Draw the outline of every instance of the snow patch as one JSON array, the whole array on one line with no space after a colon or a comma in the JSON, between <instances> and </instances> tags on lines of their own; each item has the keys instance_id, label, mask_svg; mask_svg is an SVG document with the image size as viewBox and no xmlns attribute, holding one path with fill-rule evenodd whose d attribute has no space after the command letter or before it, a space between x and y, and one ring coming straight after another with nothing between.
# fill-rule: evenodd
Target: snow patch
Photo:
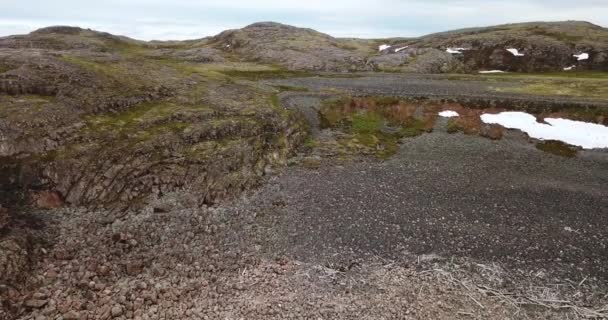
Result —
<instances>
[{"instance_id":1,"label":"snow patch","mask_svg":"<svg viewBox=\"0 0 608 320\"><path fill-rule=\"evenodd\" d=\"M501 73L505 73L505 71L499 70L489 70L485 71L479 71L480 74L484 74Z\"/></svg>"},{"instance_id":2,"label":"snow patch","mask_svg":"<svg viewBox=\"0 0 608 320\"><path fill-rule=\"evenodd\" d=\"M398 52L403 50L409 48L409 46L404 46L406 47L403 47L395 49L395 53L399 53Z\"/></svg>"},{"instance_id":3,"label":"snow patch","mask_svg":"<svg viewBox=\"0 0 608 320\"><path fill-rule=\"evenodd\" d=\"M525 54L521 53L519 53L519 50L514 48L508 48L510 49L505 49L514 55L515 56L525 56Z\"/></svg>"},{"instance_id":4,"label":"snow patch","mask_svg":"<svg viewBox=\"0 0 608 320\"><path fill-rule=\"evenodd\" d=\"M454 54L460 54L464 53L461 51L467 50L464 48L447 48L446 51L447 53Z\"/></svg>"},{"instance_id":5,"label":"snow patch","mask_svg":"<svg viewBox=\"0 0 608 320\"><path fill-rule=\"evenodd\" d=\"M566 71L570 71L576 68L576 67L577 66L573 65L569 67L566 67L562 70Z\"/></svg>"},{"instance_id":6,"label":"snow patch","mask_svg":"<svg viewBox=\"0 0 608 320\"><path fill-rule=\"evenodd\" d=\"M537 122L536 116L523 112L504 112L497 114L482 114L481 119L484 123L493 124L498 124L506 128L521 130L525 132L532 138L543 140L556 140L564 142L568 144L581 147L585 149L604 148L608 148L608 127L603 125L559 118L544 118L545 123Z\"/></svg>"},{"instance_id":7,"label":"snow patch","mask_svg":"<svg viewBox=\"0 0 608 320\"><path fill-rule=\"evenodd\" d=\"M587 53L583 53L576 55L577 54L573 55L573 56L577 58L578 61L587 60L589 59L589 54Z\"/></svg>"},{"instance_id":8,"label":"snow patch","mask_svg":"<svg viewBox=\"0 0 608 320\"><path fill-rule=\"evenodd\" d=\"M392 47L392 46L385 44L381 45L379 47L379 52L383 51Z\"/></svg>"},{"instance_id":9,"label":"snow patch","mask_svg":"<svg viewBox=\"0 0 608 320\"><path fill-rule=\"evenodd\" d=\"M447 118L458 117L459 115L456 111L448 110L437 113L439 116Z\"/></svg>"}]
</instances>

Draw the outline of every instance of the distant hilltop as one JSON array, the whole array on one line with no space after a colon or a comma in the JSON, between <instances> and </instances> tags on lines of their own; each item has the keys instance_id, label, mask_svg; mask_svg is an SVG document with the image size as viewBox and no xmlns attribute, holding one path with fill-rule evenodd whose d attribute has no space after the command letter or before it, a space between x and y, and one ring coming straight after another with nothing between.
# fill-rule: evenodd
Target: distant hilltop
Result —
<instances>
[{"instance_id":1,"label":"distant hilltop","mask_svg":"<svg viewBox=\"0 0 608 320\"><path fill-rule=\"evenodd\" d=\"M160 49L154 53L161 57L165 55L200 62L221 62L227 58L279 65L291 70L326 71L373 71L435 73L508 72L534 72L572 70L595 70L608 71L608 29L583 21L565 21L561 22L537 22L510 24L488 27L463 29L432 34L416 38L367 39L338 38L310 29L291 26L273 22L260 22L238 29L225 31L215 36L185 41L147 42L76 27L55 26L37 30L29 34L0 38L0 48L36 48L50 50L81 50L110 52L122 46L137 45Z\"/></svg>"}]
</instances>

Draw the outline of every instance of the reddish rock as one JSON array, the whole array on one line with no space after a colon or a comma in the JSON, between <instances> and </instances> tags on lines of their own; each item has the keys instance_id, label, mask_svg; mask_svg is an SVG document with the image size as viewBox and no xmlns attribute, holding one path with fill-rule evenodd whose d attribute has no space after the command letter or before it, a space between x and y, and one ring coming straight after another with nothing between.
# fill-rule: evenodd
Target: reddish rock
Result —
<instances>
[{"instance_id":1,"label":"reddish rock","mask_svg":"<svg viewBox=\"0 0 608 320\"><path fill-rule=\"evenodd\" d=\"M127 262L125 266L126 268L126 272L127 274L132 276L140 274L143 270L143 263L140 261L129 261L131 262Z\"/></svg>"},{"instance_id":2,"label":"reddish rock","mask_svg":"<svg viewBox=\"0 0 608 320\"><path fill-rule=\"evenodd\" d=\"M501 139L503 135L504 129L504 128L498 125L486 125L481 127L480 134L481 136L495 140Z\"/></svg>"},{"instance_id":3,"label":"reddish rock","mask_svg":"<svg viewBox=\"0 0 608 320\"><path fill-rule=\"evenodd\" d=\"M32 192L31 197L32 201L37 207L47 209L58 208L63 206L64 202L61 196L58 192L54 191L41 191L37 192Z\"/></svg>"}]
</instances>

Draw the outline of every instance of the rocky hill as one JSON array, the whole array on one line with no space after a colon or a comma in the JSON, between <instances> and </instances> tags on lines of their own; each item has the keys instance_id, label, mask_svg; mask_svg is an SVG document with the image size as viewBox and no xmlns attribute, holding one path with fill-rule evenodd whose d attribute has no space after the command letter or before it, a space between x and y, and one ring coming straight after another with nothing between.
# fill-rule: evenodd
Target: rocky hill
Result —
<instances>
[{"instance_id":1,"label":"rocky hill","mask_svg":"<svg viewBox=\"0 0 608 320\"><path fill-rule=\"evenodd\" d=\"M335 38L310 29L306 29L270 22L256 23L242 29L226 31L214 37L195 42L191 47L200 49L210 50L235 59L282 65L291 70L342 71L387 71L424 73L475 72L482 70L494 70L524 72L533 72L571 70L608 70L608 29L587 22L568 21L564 22L537 22L505 25L482 28L472 28L433 34L417 38L404 38L368 40ZM515 54L507 49L518 49ZM585 59L579 59L581 53Z\"/></svg>"},{"instance_id":2,"label":"rocky hill","mask_svg":"<svg viewBox=\"0 0 608 320\"><path fill-rule=\"evenodd\" d=\"M254 23L242 29L226 31L210 39L206 45L250 61L279 64L293 70L342 71L356 71L371 70L371 66L366 64L366 57L372 52L371 47L364 42L359 42L355 40L349 40L337 39L314 30L301 28L270 22Z\"/></svg>"},{"instance_id":3,"label":"rocky hill","mask_svg":"<svg viewBox=\"0 0 608 320\"><path fill-rule=\"evenodd\" d=\"M74 204L134 204L146 197L188 187L201 188L201 201L209 203L228 196L254 183L271 165L283 162L294 142L303 137L295 118L274 106L271 99L276 90L234 80L223 74L207 69L201 64L188 61L214 51L184 49L173 58L173 47L153 46L129 39L77 28L54 27L36 31L29 35L0 38L0 165L3 175L2 189L16 191L18 186L30 190L43 206L46 199L58 199ZM10 198L6 193L2 202Z\"/></svg>"},{"instance_id":4,"label":"rocky hill","mask_svg":"<svg viewBox=\"0 0 608 320\"><path fill-rule=\"evenodd\" d=\"M566 22L539 22L504 25L484 28L476 28L459 30L429 35L407 42L412 47L455 48L464 48L461 59L465 66L465 70L488 69L495 69L507 71L533 72L546 71L559 71L572 66L580 70L608 70L608 29L586 22L568 21ZM587 53L589 58L579 60L574 56ZM517 49L517 54L508 51L505 49Z\"/></svg>"}]
</instances>

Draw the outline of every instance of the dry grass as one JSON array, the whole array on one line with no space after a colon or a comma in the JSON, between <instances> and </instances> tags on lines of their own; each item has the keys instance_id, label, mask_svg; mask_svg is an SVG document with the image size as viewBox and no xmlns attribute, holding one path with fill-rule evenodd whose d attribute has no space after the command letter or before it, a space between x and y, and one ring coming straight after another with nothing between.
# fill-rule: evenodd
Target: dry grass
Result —
<instances>
[{"instance_id":1,"label":"dry grass","mask_svg":"<svg viewBox=\"0 0 608 320\"><path fill-rule=\"evenodd\" d=\"M506 289L500 288L510 275L498 265L488 265L476 263L472 267L488 282L500 285L493 286L475 281L463 273L461 266L456 265L441 269L435 269L431 271L439 281L448 283L461 287L464 295L468 296L471 300L482 308L486 308L479 301L480 297L488 297L502 304L511 306L517 309L517 313L522 313L522 309L534 307L559 312L568 311L578 319L608 319L608 305L601 307L591 307L583 305L580 298L583 294L581 289L587 277L578 283L566 280L560 283L553 283L544 285L524 284Z\"/></svg>"}]
</instances>

